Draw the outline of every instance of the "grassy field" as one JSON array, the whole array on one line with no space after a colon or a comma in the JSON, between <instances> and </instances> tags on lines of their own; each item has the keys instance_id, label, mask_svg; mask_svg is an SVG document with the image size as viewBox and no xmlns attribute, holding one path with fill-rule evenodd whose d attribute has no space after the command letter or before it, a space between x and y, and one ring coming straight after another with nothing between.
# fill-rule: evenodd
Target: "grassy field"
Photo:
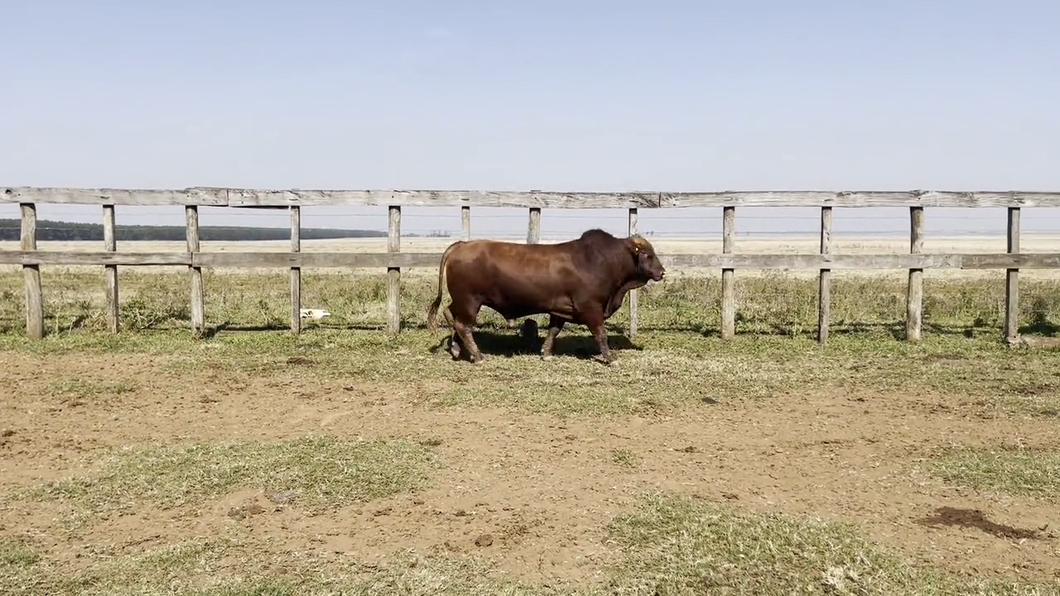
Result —
<instances>
[{"instance_id":1,"label":"grassy field","mask_svg":"<svg viewBox=\"0 0 1060 596\"><path fill-rule=\"evenodd\" d=\"M439 347L447 331L426 332L423 318L435 288L432 275L410 274L402 287L403 332L394 338L383 333L385 286L382 275L304 272L303 306L332 312L296 337L288 333L287 273L205 272L209 337L195 341L188 331L188 274L121 270L122 334L104 332L102 271L43 268L47 337L39 343L22 338L22 277L15 268L0 274L0 475L0 593L17 595L92 594L270 595L303 594L1060 594L1060 375L1060 351L1007 347L999 339L1005 300L1000 273L963 276L925 275L925 338L919 346L904 342L905 280L903 275L833 274L832 336L825 347L814 343L817 281L802 275L737 273L738 337L726 343L717 338L721 284L716 276L679 276L641 291L637 342L625 340L626 308L615 315L609 332L619 363L609 367L590 359L596 348L584 328L565 328L550 362L491 312L477 333L488 360L481 367L451 360ZM1060 281L1031 275L1021 281L1021 321L1027 334L1052 335L1060 319Z\"/></svg>"}]
</instances>

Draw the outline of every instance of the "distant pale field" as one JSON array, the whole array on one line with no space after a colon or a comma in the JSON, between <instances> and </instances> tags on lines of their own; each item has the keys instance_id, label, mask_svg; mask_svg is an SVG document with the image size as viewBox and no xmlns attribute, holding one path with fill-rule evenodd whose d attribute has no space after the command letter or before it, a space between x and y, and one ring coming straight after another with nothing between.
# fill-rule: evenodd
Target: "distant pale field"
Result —
<instances>
[{"instance_id":1,"label":"distant pale field","mask_svg":"<svg viewBox=\"0 0 1060 596\"><path fill-rule=\"evenodd\" d=\"M737 237L734 252L748 254L811 254L819 251L819 238L815 235ZM965 235L945 237L927 237L924 243L924 253L963 253L1006 252L1006 239L1004 235ZM834 236L832 240L832 254L870 254L909 253L909 241L906 237ZM302 252L352 252L359 253L386 252L386 237L353 239L302 240ZM650 239L659 254L709 254L722 252L721 238L661 237ZM201 242L203 252L268 252L289 250L290 244L287 240L270 241ZM1024 233L1021 238L1021 252L1060 252L1060 233ZM402 237L401 252L439 253L458 238L418 237ZM186 248L185 242L153 241L118 242L118 252L183 252ZM100 251L103 243L80 241L57 242L38 242L39 250L77 252ZM1002 271L984 271L931 270L924 272L930 276L963 277L1000 276ZM1020 274L1031 279L1060 278L1060 271L1026 270ZM891 270L842 271L843 274L894 275L904 272ZM139 267L143 271L164 272L181 271L184 267ZM434 268L412 268L404 271L414 275L435 273ZM686 270L675 273L714 275L720 272L713 270ZM18 242L0 242L0 250L19 250ZM314 269L311 274L345 271L340 269ZM787 271L792 275L816 275L815 271ZM762 274L762 270L741 270L737 273ZM63 267L70 270L93 269L97 267ZM545 238L544 243L558 242L563 239ZM0 270L10 270L18 266L0 266ZM524 241L518 238L503 238L512 241Z\"/></svg>"}]
</instances>

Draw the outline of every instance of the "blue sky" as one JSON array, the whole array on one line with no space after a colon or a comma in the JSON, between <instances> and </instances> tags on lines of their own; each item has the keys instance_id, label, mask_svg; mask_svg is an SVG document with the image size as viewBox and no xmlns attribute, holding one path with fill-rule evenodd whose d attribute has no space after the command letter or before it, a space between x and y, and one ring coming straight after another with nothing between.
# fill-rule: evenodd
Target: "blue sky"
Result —
<instances>
[{"instance_id":1,"label":"blue sky","mask_svg":"<svg viewBox=\"0 0 1060 596\"><path fill-rule=\"evenodd\" d=\"M0 66L8 83L0 101L0 185L148 187L229 186L233 187L644 190L861 189L1060 190L1060 36L1060 3L1043 1L899 0L884 2L822 1L541 1L532 3L432 2L122 1L5 0L1 4ZM720 209L641 213L641 228L659 233L720 232ZM1005 223L996 210L930 210L927 232L1002 231ZM758 210L737 216L740 232L813 231L815 210ZM624 213L544 212L544 233L570 235L594 224L624 232ZM904 210L837 212L836 233L908 230ZM386 228L383 209L306 209L303 225ZM523 233L526 215L517 209L473 213L475 234ZM455 210L406 209L404 230L460 229ZM208 211L203 224L285 225L282 213ZM180 223L179 210L121 209L118 223ZM45 205L40 217L99 222L99 209ZM1025 214L1024 229L1060 231L1060 215L1049 210L1037 221ZM6 205L0 217L16 214Z\"/></svg>"}]
</instances>

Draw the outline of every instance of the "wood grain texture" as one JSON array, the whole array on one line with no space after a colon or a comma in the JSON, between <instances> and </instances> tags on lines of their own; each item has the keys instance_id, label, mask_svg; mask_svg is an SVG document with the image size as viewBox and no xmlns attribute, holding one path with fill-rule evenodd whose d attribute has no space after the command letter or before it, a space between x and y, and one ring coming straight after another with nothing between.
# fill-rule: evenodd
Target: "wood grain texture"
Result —
<instances>
[{"instance_id":1,"label":"wood grain texture","mask_svg":"<svg viewBox=\"0 0 1060 596\"><path fill-rule=\"evenodd\" d=\"M204 205L242 207L272 207L337 205L380 206L465 206L547 208L659 208L740 206L927 207L1060 207L1060 192L911 190L905 191L735 191L679 192L642 191L600 192L454 190L393 190L253 189L198 187L172 190L140 189L106 189L39 187L1 187L0 203L49 203L139 205Z\"/></svg>"},{"instance_id":2,"label":"wood grain texture","mask_svg":"<svg viewBox=\"0 0 1060 596\"><path fill-rule=\"evenodd\" d=\"M43 309L43 296L40 270L37 264L23 265L23 271L25 290L25 302L26 334L29 339L38 340L43 338L44 334ZM37 250L36 231L37 217L36 204L23 204L20 206L21 218L20 247L22 251L31 253Z\"/></svg>"},{"instance_id":3,"label":"wood grain texture","mask_svg":"<svg viewBox=\"0 0 1060 596\"><path fill-rule=\"evenodd\" d=\"M735 335L735 288L734 269L730 266L723 266L722 273L721 322L720 336L724 340L732 339ZM723 208L723 255L732 253L735 240L735 207L728 206Z\"/></svg>"},{"instance_id":4,"label":"wood grain texture","mask_svg":"<svg viewBox=\"0 0 1060 596\"><path fill-rule=\"evenodd\" d=\"M221 206L228 206L228 193L227 189L205 188L193 188L174 190L146 189L106 189L43 187L0 187L0 203L32 202L37 203L111 205L172 206L198 205Z\"/></svg>"},{"instance_id":5,"label":"wood grain texture","mask_svg":"<svg viewBox=\"0 0 1060 596\"><path fill-rule=\"evenodd\" d=\"M830 313L830 285L831 273L830 269L821 268L819 275L819 294L818 343L826 343L829 331ZM825 255L831 254L832 218L832 207L821 207L820 254Z\"/></svg>"},{"instance_id":6,"label":"wood grain texture","mask_svg":"<svg viewBox=\"0 0 1060 596\"><path fill-rule=\"evenodd\" d=\"M628 336L631 342L635 341L637 334L639 321L638 308L638 290L634 289L628 293L629 307L629 327ZM637 234L638 220L638 208L629 208L628 213L628 235L631 236Z\"/></svg>"},{"instance_id":7,"label":"wood grain texture","mask_svg":"<svg viewBox=\"0 0 1060 596\"><path fill-rule=\"evenodd\" d=\"M291 314L290 329L292 333L298 334L301 330L301 271L299 266L292 266L289 273L290 281L290 298ZM290 211L291 250L293 254L301 251L300 235L301 227L299 206L291 206Z\"/></svg>"},{"instance_id":8,"label":"wood grain texture","mask_svg":"<svg viewBox=\"0 0 1060 596\"><path fill-rule=\"evenodd\" d=\"M245 207L276 205L304 205L413 206L470 206L544 208L604 208L659 207L660 192L542 192L536 191L420 190L269 190L229 189L229 205Z\"/></svg>"},{"instance_id":9,"label":"wood grain texture","mask_svg":"<svg viewBox=\"0 0 1060 596\"><path fill-rule=\"evenodd\" d=\"M389 266L387 270L387 332L395 334L399 332L401 324L400 307L400 266ZM393 254L400 253L400 236L401 206L392 205L388 209L388 239L387 252Z\"/></svg>"},{"instance_id":10,"label":"wood grain texture","mask_svg":"<svg viewBox=\"0 0 1060 596\"><path fill-rule=\"evenodd\" d=\"M469 206L461 206L461 238L464 240L470 240L471 236L471 215Z\"/></svg>"},{"instance_id":11,"label":"wood grain texture","mask_svg":"<svg viewBox=\"0 0 1060 596\"><path fill-rule=\"evenodd\" d=\"M25 265L99 266L120 265L139 266L194 265L191 253L179 253L169 252L129 253L102 251L78 251L74 252L60 251L0 251L0 265ZM244 253L230 253L236 255Z\"/></svg>"},{"instance_id":12,"label":"wood grain texture","mask_svg":"<svg viewBox=\"0 0 1060 596\"><path fill-rule=\"evenodd\" d=\"M1008 255L1002 253L994 255L938 254L910 255L889 253L883 254L775 254L761 253L757 254L678 254L659 257L667 268L681 269L690 268L733 269L821 270L897 270L914 268L949 269L971 268L975 269L1004 268L1006 264L966 267L968 258L1007 259Z\"/></svg>"},{"instance_id":13,"label":"wood grain texture","mask_svg":"<svg viewBox=\"0 0 1060 596\"><path fill-rule=\"evenodd\" d=\"M1005 319L1003 340L1010 344L1016 344L1019 339L1019 268L1007 268L1006 273ZM1020 209L1010 207L1008 211L1007 232L1007 253L1020 253Z\"/></svg>"},{"instance_id":14,"label":"wood grain texture","mask_svg":"<svg viewBox=\"0 0 1060 596\"><path fill-rule=\"evenodd\" d=\"M330 268L356 268L379 269L395 270L412 267L435 268L439 266L442 253L362 253L340 252L302 252L298 253L278 252L265 252L241 253L225 252L211 253L207 252L194 255L193 260L196 265L206 268L284 268L297 267L301 269Z\"/></svg>"},{"instance_id":15,"label":"wood grain texture","mask_svg":"<svg viewBox=\"0 0 1060 596\"><path fill-rule=\"evenodd\" d=\"M108 332L115 333L119 332L119 301L118 272L117 265L104 265L106 304L105 315ZM104 251L114 252L117 248L115 231L116 221L115 207L111 205L103 205Z\"/></svg>"},{"instance_id":16,"label":"wood grain texture","mask_svg":"<svg viewBox=\"0 0 1060 596\"><path fill-rule=\"evenodd\" d=\"M540 208L533 208L533 207L529 209L529 211L527 238L526 244L536 244L540 242L540 232L541 212Z\"/></svg>"},{"instance_id":17,"label":"wood grain texture","mask_svg":"<svg viewBox=\"0 0 1060 596\"><path fill-rule=\"evenodd\" d=\"M760 191L661 193L660 207L707 207L732 205L741 207L764 206L898 207L997 207L1018 206L1031 207L1060 206L1060 192L980 191L910 191Z\"/></svg>"},{"instance_id":18,"label":"wood grain texture","mask_svg":"<svg viewBox=\"0 0 1060 596\"><path fill-rule=\"evenodd\" d=\"M193 334L200 337L205 330L205 299L201 267L194 264L194 261L189 269L190 277L191 323ZM197 206L185 206L186 222L186 235L187 251L193 254L199 252L200 248L198 211Z\"/></svg>"},{"instance_id":19,"label":"wood grain texture","mask_svg":"<svg viewBox=\"0 0 1060 596\"><path fill-rule=\"evenodd\" d=\"M908 341L915 343L921 341L922 321L923 289L923 268L915 267L909 270L907 294L907 307L906 336ZM910 254L919 254L923 252L923 229L924 213L922 207L910 207Z\"/></svg>"}]
</instances>

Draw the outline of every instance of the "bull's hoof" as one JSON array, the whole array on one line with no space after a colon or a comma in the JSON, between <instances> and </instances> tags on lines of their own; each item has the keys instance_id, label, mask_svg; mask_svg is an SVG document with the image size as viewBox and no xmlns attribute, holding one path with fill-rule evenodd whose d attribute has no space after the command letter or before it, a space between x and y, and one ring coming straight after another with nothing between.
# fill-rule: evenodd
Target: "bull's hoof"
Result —
<instances>
[{"instance_id":1,"label":"bull's hoof","mask_svg":"<svg viewBox=\"0 0 1060 596\"><path fill-rule=\"evenodd\" d=\"M472 358L472 364L479 365L483 364L486 362L486 358L484 356L480 356L477 358Z\"/></svg>"},{"instance_id":2,"label":"bull's hoof","mask_svg":"<svg viewBox=\"0 0 1060 596\"><path fill-rule=\"evenodd\" d=\"M608 356L598 355L594 356L594 359L604 364L609 366L617 364L617 359L613 354Z\"/></svg>"},{"instance_id":3,"label":"bull's hoof","mask_svg":"<svg viewBox=\"0 0 1060 596\"><path fill-rule=\"evenodd\" d=\"M554 360L555 356L551 354L541 354L541 359L544 361L549 361Z\"/></svg>"},{"instance_id":4,"label":"bull's hoof","mask_svg":"<svg viewBox=\"0 0 1060 596\"><path fill-rule=\"evenodd\" d=\"M524 339L529 340L536 340L539 336L539 328L536 320L527 318L529 319L525 319L521 327L521 334Z\"/></svg>"}]
</instances>

